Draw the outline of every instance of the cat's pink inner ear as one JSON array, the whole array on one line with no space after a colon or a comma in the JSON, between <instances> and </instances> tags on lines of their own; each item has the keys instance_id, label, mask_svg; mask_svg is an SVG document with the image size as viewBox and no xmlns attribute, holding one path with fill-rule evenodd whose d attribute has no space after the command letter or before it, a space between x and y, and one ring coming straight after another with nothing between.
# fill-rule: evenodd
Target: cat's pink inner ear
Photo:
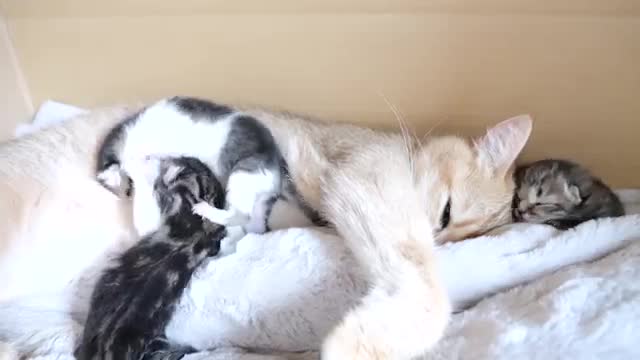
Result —
<instances>
[{"instance_id":1,"label":"cat's pink inner ear","mask_svg":"<svg viewBox=\"0 0 640 360\"><path fill-rule=\"evenodd\" d=\"M475 141L475 145L480 161L485 165L498 174L507 172L514 163L516 159L528 141L532 128L532 118L528 115L519 115L501 122L489 129L485 135Z\"/></svg>"}]
</instances>

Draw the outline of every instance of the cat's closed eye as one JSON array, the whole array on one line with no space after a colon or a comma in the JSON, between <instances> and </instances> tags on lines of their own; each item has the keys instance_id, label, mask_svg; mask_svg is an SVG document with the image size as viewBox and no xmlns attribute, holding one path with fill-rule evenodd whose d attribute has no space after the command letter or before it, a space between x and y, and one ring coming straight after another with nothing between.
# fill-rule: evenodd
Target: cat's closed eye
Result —
<instances>
[{"instance_id":1,"label":"cat's closed eye","mask_svg":"<svg viewBox=\"0 0 640 360\"><path fill-rule=\"evenodd\" d=\"M440 219L440 229L442 230L446 228L449 225L451 216L450 214L451 208L451 198L449 198L442 212Z\"/></svg>"}]
</instances>

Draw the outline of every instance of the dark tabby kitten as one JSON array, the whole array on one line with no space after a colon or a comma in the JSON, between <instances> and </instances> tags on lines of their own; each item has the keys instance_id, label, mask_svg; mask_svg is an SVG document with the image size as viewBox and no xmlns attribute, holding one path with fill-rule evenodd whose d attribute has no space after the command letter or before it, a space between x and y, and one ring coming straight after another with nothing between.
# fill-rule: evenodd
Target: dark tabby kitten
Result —
<instances>
[{"instance_id":1,"label":"dark tabby kitten","mask_svg":"<svg viewBox=\"0 0 640 360\"><path fill-rule=\"evenodd\" d=\"M147 159L141 166L140 173L133 176L136 186L134 193L134 207L138 203L138 214L134 209L134 217L144 212L159 212L159 228L145 236L135 245L120 256L112 267L107 268L97 283L92 295L89 313L81 343L74 354L78 360L111 359L115 360L178 359L193 349L169 344L164 333L175 306L195 270L207 257L215 255L219 252L221 241L229 234L225 226L214 224L193 213L193 204L203 201L217 208L223 208L225 191L208 166L193 158Z\"/></svg>"},{"instance_id":2,"label":"dark tabby kitten","mask_svg":"<svg viewBox=\"0 0 640 360\"><path fill-rule=\"evenodd\" d=\"M513 215L515 221L548 224L560 229L568 229L588 220L605 217L614 217L624 215L624 207L614 192L599 179L593 176L587 169L573 162L562 160L547 159L518 167L515 173L516 190L514 198Z\"/></svg>"}]
</instances>

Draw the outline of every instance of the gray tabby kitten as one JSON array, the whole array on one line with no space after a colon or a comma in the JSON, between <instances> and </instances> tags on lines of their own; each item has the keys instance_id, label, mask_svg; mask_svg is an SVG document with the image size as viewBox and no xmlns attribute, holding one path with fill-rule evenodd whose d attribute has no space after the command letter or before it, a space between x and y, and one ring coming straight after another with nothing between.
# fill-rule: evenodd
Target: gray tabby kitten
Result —
<instances>
[{"instance_id":1,"label":"gray tabby kitten","mask_svg":"<svg viewBox=\"0 0 640 360\"><path fill-rule=\"evenodd\" d=\"M624 207L614 192L599 179L592 175L587 169L573 162L562 160L546 159L516 168L515 177L516 189L513 201L513 216L515 221L549 224L559 229L566 229L574 227L583 222L593 219L607 217L615 217L624 215Z\"/></svg>"},{"instance_id":2,"label":"gray tabby kitten","mask_svg":"<svg viewBox=\"0 0 640 360\"><path fill-rule=\"evenodd\" d=\"M194 157L202 161L210 168L226 190L227 209L217 209L204 202L194 205L195 212L215 223L233 225L229 220L237 219L244 224L247 232L262 233L269 230L268 219L274 203L279 199L292 200L311 221L318 221L320 216L302 203L288 175L287 165L270 131L255 118L232 108L201 99L177 96L159 101L127 119L112 129L105 139L98 153L97 178L106 187L114 192L129 194L132 183L129 172L138 160L150 156ZM135 225L143 234L156 227L158 222L153 219L140 218Z\"/></svg>"},{"instance_id":3,"label":"gray tabby kitten","mask_svg":"<svg viewBox=\"0 0 640 360\"><path fill-rule=\"evenodd\" d=\"M74 354L78 360L110 359L114 360L177 359L194 350L188 347L170 344L165 337L165 329L183 292L196 268L208 257L218 254L221 240L232 236L233 229L207 221L192 212L193 204L205 202L217 208L224 207L224 190L212 172L205 164L194 158L151 159L133 169L133 179L137 184L134 194L134 217L149 212L159 211L162 224L117 258L114 265L106 269L97 283L92 294L89 312L82 340Z\"/></svg>"}]
</instances>

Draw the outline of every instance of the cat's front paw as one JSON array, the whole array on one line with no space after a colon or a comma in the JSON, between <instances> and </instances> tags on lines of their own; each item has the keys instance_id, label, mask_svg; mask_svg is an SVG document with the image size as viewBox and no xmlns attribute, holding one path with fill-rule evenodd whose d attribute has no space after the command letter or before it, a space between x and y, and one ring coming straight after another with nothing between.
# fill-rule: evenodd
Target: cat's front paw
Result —
<instances>
[{"instance_id":1,"label":"cat's front paw","mask_svg":"<svg viewBox=\"0 0 640 360\"><path fill-rule=\"evenodd\" d=\"M324 360L360 359L365 360L384 360L391 359L391 355L384 350L384 339L378 339L378 341L365 332L366 330L354 314L350 313L329 335L325 340L322 347L320 358Z\"/></svg>"},{"instance_id":2,"label":"cat's front paw","mask_svg":"<svg viewBox=\"0 0 640 360\"><path fill-rule=\"evenodd\" d=\"M422 279L417 282L412 281L404 285L399 282L391 294L387 289L374 287L358 306L350 311L324 341L321 355L323 360L362 359L362 360L413 359L425 353L441 338L448 323L451 308L444 289L440 285L425 287Z\"/></svg>"}]
</instances>

